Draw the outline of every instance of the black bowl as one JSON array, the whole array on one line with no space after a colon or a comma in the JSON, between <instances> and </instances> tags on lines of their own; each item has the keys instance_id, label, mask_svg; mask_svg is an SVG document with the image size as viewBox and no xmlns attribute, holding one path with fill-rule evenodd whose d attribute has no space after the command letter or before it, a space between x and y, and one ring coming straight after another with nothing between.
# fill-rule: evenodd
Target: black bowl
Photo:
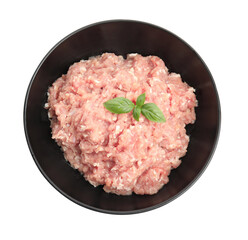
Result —
<instances>
[{"instance_id":1,"label":"black bowl","mask_svg":"<svg viewBox=\"0 0 248 240\"><path fill-rule=\"evenodd\" d=\"M144 212L161 206L175 199L195 182L209 163L215 149L219 133L220 123L220 103L214 81L206 65L197 53L184 41L170 32L153 25L141 22L125 20L116 20L97 23L80 29L66 37L50 50L38 67L33 76L27 91L24 108L24 125L27 141L32 155L38 167L47 180L60 192L69 199L82 206L95 210L107 213L123 214ZM156 194L151 196L147 195L142 196L134 194L130 196L121 196L105 193L101 187L95 188L87 182L79 172L71 168L65 160L60 149L52 138L47 112L43 107L47 97L46 93L50 85L59 77L68 70L69 66L74 62L104 53L105 52L112 52L116 54L125 56L129 53L139 53L143 55L155 55L161 57L171 72L180 73L183 80L196 89L196 93L199 105L196 109L197 120L194 125L188 125L187 131L190 136L190 142L186 156L182 160L182 165L170 173L170 181Z\"/></svg>"}]
</instances>

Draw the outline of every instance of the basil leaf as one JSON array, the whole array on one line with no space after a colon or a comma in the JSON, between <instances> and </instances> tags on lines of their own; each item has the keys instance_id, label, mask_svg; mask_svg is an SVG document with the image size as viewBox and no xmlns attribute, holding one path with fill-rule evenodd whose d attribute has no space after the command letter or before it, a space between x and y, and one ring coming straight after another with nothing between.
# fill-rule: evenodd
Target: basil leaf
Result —
<instances>
[{"instance_id":1,"label":"basil leaf","mask_svg":"<svg viewBox=\"0 0 248 240\"><path fill-rule=\"evenodd\" d=\"M144 92L143 94L142 94L137 98L136 103L137 106L142 107L142 104L143 106L145 101L146 95Z\"/></svg>"},{"instance_id":2,"label":"basil leaf","mask_svg":"<svg viewBox=\"0 0 248 240\"><path fill-rule=\"evenodd\" d=\"M135 120L139 121L139 119L141 111L141 107L140 107L136 105L133 111L133 116Z\"/></svg>"},{"instance_id":3,"label":"basil leaf","mask_svg":"<svg viewBox=\"0 0 248 240\"><path fill-rule=\"evenodd\" d=\"M119 114L123 113L127 113L131 111L135 106L133 102L128 99L127 99L123 97L118 97L107 101L103 103L105 108L110 111L110 112Z\"/></svg>"},{"instance_id":4,"label":"basil leaf","mask_svg":"<svg viewBox=\"0 0 248 240\"><path fill-rule=\"evenodd\" d=\"M143 105L141 111L142 115L144 115L148 120L156 122L165 122L166 120L163 114L163 113L156 104L152 103L148 103Z\"/></svg>"}]
</instances>

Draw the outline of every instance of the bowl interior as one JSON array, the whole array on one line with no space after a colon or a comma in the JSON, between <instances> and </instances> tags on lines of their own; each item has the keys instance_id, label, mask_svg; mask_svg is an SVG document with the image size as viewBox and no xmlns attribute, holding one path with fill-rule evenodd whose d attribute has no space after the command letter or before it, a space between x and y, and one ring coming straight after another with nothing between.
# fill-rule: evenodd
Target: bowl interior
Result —
<instances>
[{"instance_id":1,"label":"bowl interior","mask_svg":"<svg viewBox=\"0 0 248 240\"><path fill-rule=\"evenodd\" d=\"M81 205L92 209L110 213L133 213L151 209L169 202L189 187L205 168L211 157L215 147L219 131L220 115L220 109L218 95L211 75L206 66L199 56L189 45L173 34L156 26L136 21L111 21L95 24L78 30L61 41L51 50L43 60L36 71L28 88L24 110L24 121L25 131L29 147L36 164L47 179L53 186L68 198ZM65 160L60 149L51 137L50 123L47 116L47 112L43 107L46 101L48 88L57 78L66 73L70 65L74 62L104 53L111 52L125 57L127 53L139 53L145 56L150 55L155 55L163 59L170 72L180 73L183 80L196 89L196 93L199 105L196 109L197 120L194 125L187 125L187 131L190 136L188 151L179 168L173 170L170 175L170 181L156 194L151 196L143 195L119 196L105 193L101 187L95 188L88 183L78 171L72 169Z\"/></svg>"}]
</instances>

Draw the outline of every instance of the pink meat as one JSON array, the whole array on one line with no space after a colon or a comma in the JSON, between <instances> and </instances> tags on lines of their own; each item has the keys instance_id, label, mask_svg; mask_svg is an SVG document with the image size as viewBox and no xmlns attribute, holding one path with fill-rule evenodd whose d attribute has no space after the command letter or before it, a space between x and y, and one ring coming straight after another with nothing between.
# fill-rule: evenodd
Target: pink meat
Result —
<instances>
[{"instance_id":1,"label":"pink meat","mask_svg":"<svg viewBox=\"0 0 248 240\"><path fill-rule=\"evenodd\" d=\"M51 120L52 136L63 150L65 157L73 167L83 173L84 177L94 186L104 185L104 191L122 195L137 194L155 194L169 181L168 176L171 170L179 166L181 162L180 158L186 154L189 138L186 134L185 125L195 121L195 113L194 108L197 104L194 89L182 81L179 74L169 73L163 61L155 56L144 57L138 54L129 54L126 59L111 53L106 53L100 56L93 57L88 60L75 63L70 67L67 73L55 81L48 91L48 102L45 106L48 110L48 115ZM164 112L166 123L159 123L151 122L141 115L139 123L132 117L132 113L122 114L113 114L103 107L103 102L116 97L126 97L135 103L138 96L146 92L146 102L153 102Z\"/></svg>"}]
</instances>

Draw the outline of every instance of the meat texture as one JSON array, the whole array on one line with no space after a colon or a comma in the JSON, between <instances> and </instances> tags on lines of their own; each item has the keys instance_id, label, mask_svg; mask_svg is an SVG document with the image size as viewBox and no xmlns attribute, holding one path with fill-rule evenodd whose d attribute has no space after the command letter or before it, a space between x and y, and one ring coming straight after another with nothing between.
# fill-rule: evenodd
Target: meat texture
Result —
<instances>
[{"instance_id":1,"label":"meat texture","mask_svg":"<svg viewBox=\"0 0 248 240\"><path fill-rule=\"evenodd\" d=\"M52 137L62 149L65 157L70 163L73 168L78 169L93 186L104 185L104 191L122 195L130 195L133 191L137 194L155 194L169 181L168 177L172 169L178 167L181 162L180 158L186 154L189 138L186 134L185 125L195 121L195 113L194 109L198 104L192 87L183 82L179 74L169 72L163 61L155 56L144 57L138 54L129 54L126 59L111 53L105 53L100 56L95 57L75 63L70 67L67 73L55 81L48 91L48 101L45 106L48 110L48 114L51 121ZM132 112L124 114L114 114L108 111L102 104L106 101L118 97L125 97L134 102L141 93L146 93L146 102L154 102L162 111L166 119L166 123L158 123L149 121L142 114L139 121L133 119Z\"/></svg>"}]
</instances>

